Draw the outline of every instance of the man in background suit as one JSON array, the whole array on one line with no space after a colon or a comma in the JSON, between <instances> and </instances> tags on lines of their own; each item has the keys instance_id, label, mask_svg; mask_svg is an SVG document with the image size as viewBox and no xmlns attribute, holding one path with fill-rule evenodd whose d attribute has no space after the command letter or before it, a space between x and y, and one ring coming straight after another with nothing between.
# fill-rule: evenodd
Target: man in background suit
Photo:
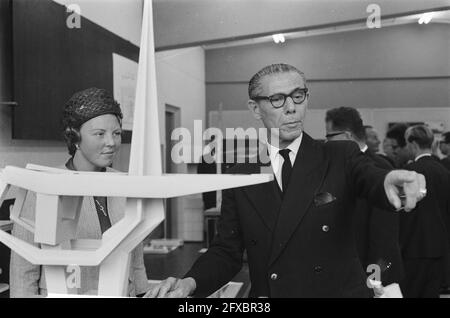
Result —
<instances>
[{"instance_id":1,"label":"man in background suit","mask_svg":"<svg viewBox=\"0 0 450 318\"><path fill-rule=\"evenodd\" d=\"M427 196L416 207L411 213L400 214L400 240L405 270L405 276L400 285L405 297L439 297L439 290L445 278L446 273L445 269L450 265L448 261L449 249L449 241L448 222L450 215L450 205L449 198L450 188L448 171L431 155L431 148L434 137L430 129L423 125L419 125L408 128L405 134L407 145L415 160L405 168L425 175L427 182Z\"/></svg>"},{"instance_id":2,"label":"man in background suit","mask_svg":"<svg viewBox=\"0 0 450 318\"><path fill-rule=\"evenodd\" d=\"M252 114L263 123L266 128L274 130L274 136L267 139L271 167L275 177L273 182L237 188L224 191L217 236L207 252L198 259L183 279L168 278L148 293L148 297L185 297L189 295L206 296L231 280L241 270L243 252L247 251L251 285L250 297L370 297L371 293L366 286L366 277L356 252L351 224L356 196L359 195L389 207L388 199L396 208L400 208L400 200L396 186L403 185L408 197L405 210L410 210L423 195L425 184L424 176L404 171L389 171L375 167L370 159L364 156L353 142L322 143L314 140L302 131L309 97L305 75L293 66L285 64L274 64L263 68L253 76L249 83L249 97L248 106ZM238 164L233 169L234 173L258 172L262 164Z\"/></svg>"},{"instance_id":3,"label":"man in background suit","mask_svg":"<svg viewBox=\"0 0 450 318\"><path fill-rule=\"evenodd\" d=\"M380 141L378 137L378 135L376 131L372 126L368 125L364 125L363 127L365 135L365 142L368 148L371 152L375 154L379 152Z\"/></svg>"},{"instance_id":4,"label":"man in background suit","mask_svg":"<svg viewBox=\"0 0 450 318\"><path fill-rule=\"evenodd\" d=\"M372 205L365 199L359 198L356 203L354 221L354 228L356 239L356 244L363 267L371 275L370 265L375 264L379 266L381 277L378 278L385 286L396 283L399 283L403 275L403 268L398 237L398 214L378 208ZM388 161L374 153L374 147L370 148L366 143L365 128L371 126L364 126L359 113L356 109L349 107L339 107L327 111L325 120L326 124L327 141L347 140L354 141L365 155L372 160L377 166L391 171L393 168ZM394 288L398 289L398 284Z\"/></svg>"},{"instance_id":5,"label":"man in background suit","mask_svg":"<svg viewBox=\"0 0 450 318\"><path fill-rule=\"evenodd\" d=\"M450 132L445 132L447 133L442 134L442 140L441 140L439 145L441 153L445 156L442 160L441 158L441 162L449 171L450 169Z\"/></svg>"},{"instance_id":6,"label":"man in background suit","mask_svg":"<svg viewBox=\"0 0 450 318\"><path fill-rule=\"evenodd\" d=\"M386 154L383 154L379 152L380 140L379 140L377 131L371 126L369 125L365 125L363 126L365 135L364 141L365 139L365 144L367 145L369 153L374 154L381 158L388 163L387 167L391 168L394 167L394 163L395 163L391 158L391 157ZM386 142L392 142L389 140L385 140L383 144L387 146ZM384 146L383 148L387 150Z\"/></svg>"},{"instance_id":7,"label":"man in background suit","mask_svg":"<svg viewBox=\"0 0 450 318\"><path fill-rule=\"evenodd\" d=\"M391 166L395 167L396 166L396 162L393 147L394 143L396 143L396 141L392 139L388 138L386 138L383 140L382 147L382 152L384 152L379 155L389 162Z\"/></svg>"},{"instance_id":8,"label":"man in background suit","mask_svg":"<svg viewBox=\"0 0 450 318\"><path fill-rule=\"evenodd\" d=\"M385 137L390 140L392 149L393 149L393 153L395 164L395 168L403 169L410 159L411 155L406 144L405 137L404 137L406 129L408 128L408 125L401 123L393 126L389 129Z\"/></svg>"}]
</instances>

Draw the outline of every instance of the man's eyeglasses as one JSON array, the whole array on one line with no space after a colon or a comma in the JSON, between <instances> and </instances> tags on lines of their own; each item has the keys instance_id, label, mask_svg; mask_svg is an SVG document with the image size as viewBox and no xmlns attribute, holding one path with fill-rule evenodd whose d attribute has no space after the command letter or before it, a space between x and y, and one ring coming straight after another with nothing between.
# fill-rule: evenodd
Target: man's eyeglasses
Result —
<instances>
[{"instance_id":1,"label":"man's eyeglasses","mask_svg":"<svg viewBox=\"0 0 450 318\"><path fill-rule=\"evenodd\" d=\"M329 139L336 136L346 133L346 131L339 131L341 132L337 132L329 133L325 135L326 139Z\"/></svg>"},{"instance_id":2,"label":"man's eyeglasses","mask_svg":"<svg viewBox=\"0 0 450 318\"><path fill-rule=\"evenodd\" d=\"M283 107L287 98L288 97L292 97L291 98L295 104L299 104L303 103L308 95L308 88L298 88L289 94L286 94L280 93L269 96L257 96L251 99L255 100L263 100L261 99L269 100L273 107L275 108L279 108Z\"/></svg>"}]
</instances>

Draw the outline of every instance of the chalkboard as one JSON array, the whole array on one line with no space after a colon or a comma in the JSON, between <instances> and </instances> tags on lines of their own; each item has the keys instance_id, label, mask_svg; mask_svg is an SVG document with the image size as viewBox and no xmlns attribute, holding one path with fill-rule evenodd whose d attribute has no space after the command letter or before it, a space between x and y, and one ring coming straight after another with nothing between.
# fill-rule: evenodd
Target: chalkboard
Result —
<instances>
[{"instance_id":1,"label":"chalkboard","mask_svg":"<svg viewBox=\"0 0 450 318\"><path fill-rule=\"evenodd\" d=\"M85 18L81 17L81 28L70 29L65 22L71 13L66 12L66 7L49 0L12 0L13 37L13 71L14 99L19 105L14 108L13 119L13 139L52 140L61 140L61 120L62 110L67 100L76 92L91 87L105 88L113 94L113 67L112 54L117 53L138 63L139 47L105 29Z\"/></svg>"}]
</instances>

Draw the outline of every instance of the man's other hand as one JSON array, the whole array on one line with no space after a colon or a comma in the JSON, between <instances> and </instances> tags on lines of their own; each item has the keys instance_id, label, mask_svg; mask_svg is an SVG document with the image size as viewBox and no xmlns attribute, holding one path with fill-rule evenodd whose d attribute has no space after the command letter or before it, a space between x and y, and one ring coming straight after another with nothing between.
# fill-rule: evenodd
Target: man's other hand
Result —
<instances>
[{"instance_id":1,"label":"man's other hand","mask_svg":"<svg viewBox=\"0 0 450 318\"><path fill-rule=\"evenodd\" d=\"M196 283L194 279L190 277L182 279L175 278L173 277L169 277L149 290L144 296L144 298L186 298L194 292L196 288Z\"/></svg>"}]
</instances>

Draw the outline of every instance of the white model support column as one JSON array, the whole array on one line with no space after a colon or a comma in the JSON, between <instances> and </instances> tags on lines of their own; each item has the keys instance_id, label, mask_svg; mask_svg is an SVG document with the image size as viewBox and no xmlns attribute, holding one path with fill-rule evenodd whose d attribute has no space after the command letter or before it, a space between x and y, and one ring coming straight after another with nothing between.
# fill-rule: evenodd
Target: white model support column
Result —
<instances>
[{"instance_id":1,"label":"white model support column","mask_svg":"<svg viewBox=\"0 0 450 318\"><path fill-rule=\"evenodd\" d=\"M81 204L84 197L78 197L51 195L37 193L36 196L35 241L52 245L57 245L68 240L76 238L76 232L81 209Z\"/></svg>"},{"instance_id":2,"label":"white model support column","mask_svg":"<svg viewBox=\"0 0 450 318\"><path fill-rule=\"evenodd\" d=\"M70 289L67 283L66 274L66 266L62 265L44 265L42 267L45 274L46 282L46 288L48 294L77 294L77 289L75 288ZM42 249L58 250L66 249L70 249L71 247L69 242L66 242L57 246L53 246L44 244L40 244Z\"/></svg>"},{"instance_id":3,"label":"white model support column","mask_svg":"<svg viewBox=\"0 0 450 318\"><path fill-rule=\"evenodd\" d=\"M130 156L129 175L141 176L150 175L158 176L162 175L162 168L160 142L156 81L156 75L153 32L153 21L152 4L150 0L144 0L143 17L139 61L138 74L133 121L133 131ZM126 213L138 210L144 220L137 229L132 232L102 264L100 270L99 295L126 295L127 290L130 261L130 254L135 247L143 241L148 234L160 223L164 220L164 210L163 199L138 199L128 198L126 208Z\"/></svg>"},{"instance_id":4,"label":"white model support column","mask_svg":"<svg viewBox=\"0 0 450 318\"><path fill-rule=\"evenodd\" d=\"M3 200L4 194L5 196L9 188L9 186L3 181L2 177L2 173L0 170L0 200Z\"/></svg>"}]
</instances>

